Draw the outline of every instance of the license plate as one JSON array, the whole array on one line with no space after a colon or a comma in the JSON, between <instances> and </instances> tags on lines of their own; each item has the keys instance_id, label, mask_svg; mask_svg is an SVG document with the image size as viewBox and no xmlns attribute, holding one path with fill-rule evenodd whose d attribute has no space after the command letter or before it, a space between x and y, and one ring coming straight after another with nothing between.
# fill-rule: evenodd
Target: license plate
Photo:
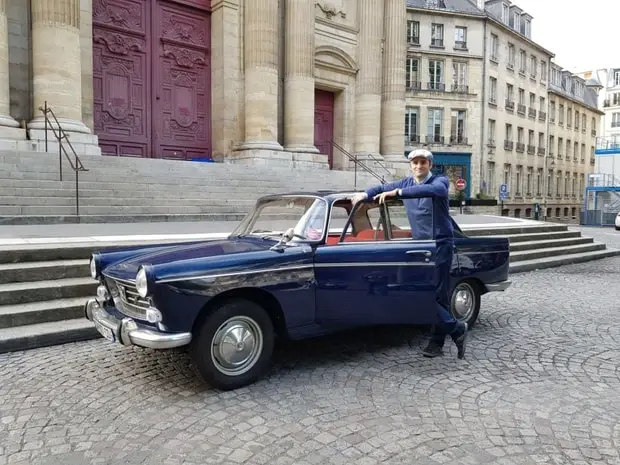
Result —
<instances>
[{"instance_id":1,"label":"license plate","mask_svg":"<svg viewBox=\"0 0 620 465\"><path fill-rule=\"evenodd\" d=\"M98 322L94 321L95 326L98 331L103 337L112 342L114 343L115 339L113 332L109 328L105 327Z\"/></svg>"}]
</instances>

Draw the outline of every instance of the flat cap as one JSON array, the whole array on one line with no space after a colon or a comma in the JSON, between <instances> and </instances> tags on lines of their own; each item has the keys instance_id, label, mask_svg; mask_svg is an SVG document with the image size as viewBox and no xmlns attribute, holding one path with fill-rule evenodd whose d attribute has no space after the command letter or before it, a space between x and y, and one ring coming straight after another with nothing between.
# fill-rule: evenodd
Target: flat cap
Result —
<instances>
[{"instance_id":1,"label":"flat cap","mask_svg":"<svg viewBox=\"0 0 620 465\"><path fill-rule=\"evenodd\" d=\"M430 161L431 163L433 160L433 156L431 152L425 149L415 149L409 153L407 157L409 161L410 161L416 158L424 158Z\"/></svg>"}]
</instances>

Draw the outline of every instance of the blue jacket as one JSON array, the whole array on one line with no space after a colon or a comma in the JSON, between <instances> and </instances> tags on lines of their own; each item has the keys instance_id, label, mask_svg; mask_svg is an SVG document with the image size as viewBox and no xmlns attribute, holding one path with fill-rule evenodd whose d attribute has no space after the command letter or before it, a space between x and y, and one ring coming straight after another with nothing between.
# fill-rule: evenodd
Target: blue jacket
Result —
<instances>
[{"instance_id":1,"label":"blue jacket","mask_svg":"<svg viewBox=\"0 0 620 465\"><path fill-rule=\"evenodd\" d=\"M433 175L421 184L417 184L411 176L392 183L380 185L366 190L369 202L378 194L396 189L402 189L402 200L407 212L413 238L420 240L426 239L445 240L453 240L454 233L449 211L449 182L447 177Z\"/></svg>"}]
</instances>

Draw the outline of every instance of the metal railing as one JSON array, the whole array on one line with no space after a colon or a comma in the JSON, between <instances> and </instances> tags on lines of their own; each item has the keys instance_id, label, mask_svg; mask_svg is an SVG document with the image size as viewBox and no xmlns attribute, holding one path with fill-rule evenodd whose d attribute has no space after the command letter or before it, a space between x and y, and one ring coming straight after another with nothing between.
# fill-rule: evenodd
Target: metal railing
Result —
<instances>
[{"instance_id":1,"label":"metal railing","mask_svg":"<svg viewBox=\"0 0 620 465\"><path fill-rule=\"evenodd\" d=\"M358 166L372 176L381 182L381 184L386 184L385 175L381 175L368 166L364 161L360 160L357 155L352 154L332 140L332 146L341 152L350 160L354 162L354 189L357 189L357 170ZM369 158L375 163L376 163L386 172L389 177L393 176L392 172L378 159L371 154L365 154L365 157Z\"/></svg>"},{"instance_id":2,"label":"metal railing","mask_svg":"<svg viewBox=\"0 0 620 465\"><path fill-rule=\"evenodd\" d=\"M45 152L48 153L48 127L52 130L53 134L59 145L59 180L62 181L63 179L62 158L65 157L75 174L75 197L76 215L79 219L79 172L90 171L85 168L71 143L67 134L62 127L55 114L45 100L44 107L39 107L39 110L43 113L45 122ZM73 159L67 151L62 141L66 141L72 153Z\"/></svg>"}]
</instances>

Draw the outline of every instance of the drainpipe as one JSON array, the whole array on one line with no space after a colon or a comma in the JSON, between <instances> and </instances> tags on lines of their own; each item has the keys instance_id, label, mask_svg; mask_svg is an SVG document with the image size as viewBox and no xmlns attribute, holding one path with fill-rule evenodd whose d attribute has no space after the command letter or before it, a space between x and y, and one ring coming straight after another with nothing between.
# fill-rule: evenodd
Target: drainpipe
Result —
<instances>
[{"instance_id":1,"label":"drainpipe","mask_svg":"<svg viewBox=\"0 0 620 465\"><path fill-rule=\"evenodd\" d=\"M481 124L482 128L480 132L480 151L480 188L482 187L482 183L484 179L484 155L485 151L484 146L486 123L486 92L488 77L486 73L487 63L487 18L483 17L483 58L482 83L481 120L482 118Z\"/></svg>"}]
</instances>

